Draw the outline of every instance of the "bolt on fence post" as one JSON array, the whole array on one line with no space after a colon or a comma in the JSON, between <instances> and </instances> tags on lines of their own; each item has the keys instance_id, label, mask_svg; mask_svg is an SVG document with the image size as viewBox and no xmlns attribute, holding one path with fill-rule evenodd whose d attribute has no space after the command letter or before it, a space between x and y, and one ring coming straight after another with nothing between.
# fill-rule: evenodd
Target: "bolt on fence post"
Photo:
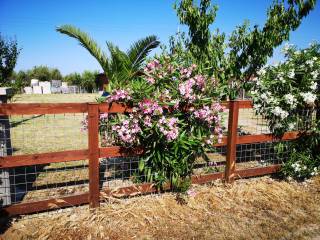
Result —
<instances>
[{"instance_id":1,"label":"bolt on fence post","mask_svg":"<svg viewBox=\"0 0 320 240\"><path fill-rule=\"evenodd\" d=\"M88 138L89 160L89 204L90 208L95 208L100 206L100 202L99 179L99 107L98 103L88 103Z\"/></svg>"},{"instance_id":2,"label":"bolt on fence post","mask_svg":"<svg viewBox=\"0 0 320 240\"><path fill-rule=\"evenodd\" d=\"M229 106L228 130L227 143L227 153L226 160L225 177L225 181L229 183L233 182L234 180L236 159L237 135L238 122L239 112L239 101L235 100L236 101L230 101Z\"/></svg>"}]
</instances>

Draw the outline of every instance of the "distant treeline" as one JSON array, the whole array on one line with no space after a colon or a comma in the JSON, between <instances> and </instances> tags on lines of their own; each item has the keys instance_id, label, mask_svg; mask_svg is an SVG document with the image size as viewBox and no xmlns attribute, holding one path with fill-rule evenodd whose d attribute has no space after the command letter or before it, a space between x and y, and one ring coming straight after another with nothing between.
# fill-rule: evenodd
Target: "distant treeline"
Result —
<instances>
[{"instance_id":1,"label":"distant treeline","mask_svg":"<svg viewBox=\"0 0 320 240\"><path fill-rule=\"evenodd\" d=\"M61 80L69 83L67 85L76 85L84 89L88 92L92 92L97 89L96 82L96 74L100 73L97 71L89 71L87 70L81 73L73 73L63 76L60 71L56 68L50 68L46 66L36 66L31 69L25 71L13 72L10 78L11 80L11 86L18 92L22 91L23 87L30 86L31 79L39 79L37 80L42 81Z\"/></svg>"}]
</instances>

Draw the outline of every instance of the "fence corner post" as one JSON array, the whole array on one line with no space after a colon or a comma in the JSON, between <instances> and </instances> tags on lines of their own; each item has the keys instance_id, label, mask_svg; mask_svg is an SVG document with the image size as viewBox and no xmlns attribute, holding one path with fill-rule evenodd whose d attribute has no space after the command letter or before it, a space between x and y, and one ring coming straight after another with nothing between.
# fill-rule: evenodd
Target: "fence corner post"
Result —
<instances>
[{"instance_id":1,"label":"fence corner post","mask_svg":"<svg viewBox=\"0 0 320 240\"><path fill-rule=\"evenodd\" d=\"M89 161L89 204L90 208L95 208L100 206L100 190L99 183L100 185L99 174L99 107L98 103L88 103L88 139Z\"/></svg>"},{"instance_id":2,"label":"fence corner post","mask_svg":"<svg viewBox=\"0 0 320 240\"><path fill-rule=\"evenodd\" d=\"M3 157L8 155L12 155L11 134L10 123L9 116L0 116L0 157ZM11 200L10 179L10 173L9 169L0 169L0 205L7 206L12 204ZM13 88L1 87L0 90L0 104L5 104L9 98L13 95Z\"/></svg>"},{"instance_id":3,"label":"fence corner post","mask_svg":"<svg viewBox=\"0 0 320 240\"><path fill-rule=\"evenodd\" d=\"M226 164L225 173L225 181L228 183L234 182L235 174L236 157L237 137L238 120L239 114L239 101L235 100L231 101L230 100L229 110L228 127L227 148Z\"/></svg>"}]
</instances>

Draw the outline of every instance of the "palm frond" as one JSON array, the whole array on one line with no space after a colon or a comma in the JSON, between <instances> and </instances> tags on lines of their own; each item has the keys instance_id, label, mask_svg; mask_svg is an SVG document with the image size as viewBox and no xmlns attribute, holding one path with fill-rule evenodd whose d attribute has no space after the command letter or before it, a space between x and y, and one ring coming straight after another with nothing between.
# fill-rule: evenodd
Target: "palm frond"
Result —
<instances>
[{"instance_id":1,"label":"palm frond","mask_svg":"<svg viewBox=\"0 0 320 240\"><path fill-rule=\"evenodd\" d=\"M110 42L107 42L107 46L110 53L110 71L112 72L112 76L111 78L113 81L114 86L121 87L123 87L127 84L131 77L131 62L129 58L126 53L120 50L117 46Z\"/></svg>"},{"instance_id":2,"label":"palm frond","mask_svg":"<svg viewBox=\"0 0 320 240\"><path fill-rule=\"evenodd\" d=\"M86 33L75 27L71 25L63 25L61 26L56 28L56 31L69 36L78 40L81 46L82 46L87 49L92 56L97 60L106 74L109 74L108 63L109 65L108 60L106 56L95 41Z\"/></svg>"},{"instance_id":3,"label":"palm frond","mask_svg":"<svg viewBox=\"0 0 320 240\"><path fill-rule=\"evenodd\" d=\"M130 59L132 64L132 68L136 71L141 67L141 65L151 50L157 47L160 43L155 35L151 35L139 40L132 44L127 52L127 54Z\"/></svg>"}]
</instances>

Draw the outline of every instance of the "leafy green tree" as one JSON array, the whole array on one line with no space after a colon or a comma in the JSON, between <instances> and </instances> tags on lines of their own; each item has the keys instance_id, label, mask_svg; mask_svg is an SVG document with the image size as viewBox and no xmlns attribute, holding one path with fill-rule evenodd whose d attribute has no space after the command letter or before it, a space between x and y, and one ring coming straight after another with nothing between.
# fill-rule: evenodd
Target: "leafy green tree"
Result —
<instances>
[{"instance_id":1,"label":"leafy green tree","mask_svg":"<svg viewBox=\"0 0 320 240\"><path fill-rule=\"evenodd\" d=\"M59 70L54 68L50 68L46 66L42 66L42 65L40 66L34 66L28 73L29 77L32 78L39 79L39 81L49 81L54 79L57 80L62 79L62 76Z\"/></svg>"},{"instance_id":2,"label":"leafy green tree","mask_svg":"<svg viewBox=\"0 0 320 240\"><path fill-rule=\"evenodd\" d=\"M220 33L218 28L215 32L210 32L209 28L216 18L217 6L211 6L210 0L201 0L199 6L195 5L192 0L183 0L174 6L181 23L187 25L189 29L189 38L185 42L185 47L190 53L196 63L213 76L218 79L223 93L227 94L231 98L235 98L241 88L246 87L249 79L256 75L257 71L266 64L268 57L272 57L274 48L289 39L290 32L296 30L302 21L316 5L316 0L301 0L275 1L268 10L266 23L261 29L257 24L251 29L247 20L232 32L231 36L226 42L224 33Z\"/></svg>"},{"instance_id":3,"label":"leafy green tree","mask_svg":"<svg viewBox=\"0 0 320 240\"><path fill-rule=\"evenodd\" d=\"M69 36L78 40L81 46L88 50L91 55L97 60L104 72L109 79L111 88L117 88L127 86L133 78L140 74L141 66L145 59L152 49L156 48L160 44L156 36L149 36L142 39L132 44L128 51L126 52L121 51L119 48L110 42L107 42L107 48L108 48L110 57L108 59L107 55L90 36L86 33L75 27L71 25L64 25L55 29L61 33Z\"/></svg>"},{"instance_id":4,"label":"leafy green tree","mask_svg":"<svg viewBox=\"0 0 320 240\"><path fill-rule=\"evenodd\" d=\"M80 86L81 84L82 79L81 78L81 74L74 72L76 73L71 73L65 76L64 77L63 79L66 83L67 81L69 85L76 85Z\"/></svg>"},{"instance_id":5,"label":"leafy green tree","mask_svg":"<svg viewBox=\"0 0 320 240\"><path fill-rule=\"evenodd\" d=\"M0 86L4 86L10 83L9 78L13 72L13 70L16 64L17 60L18 57L21 50L18 46L17 41L15 40L7 40L0 34Z\"/></svg>"},{"instance_id":6,"label":"leafy green tree","mask_svg":"<svg viewBox=\"0 0 320 240\"><path fill-rule=\"evenodd\" d=\"M54 68L50 70L51 80L61 80L63 78L62 75L58 69Z\"/></svg>"},{"instance_id":7,"label":"leafy green tree","mask_svg":"<svg viewBox=\"0 0 320 240\"><path fill-rule=\"evenodd\" d=\"M23 71L18 71L20 72L16 73L14 79L15 81L13 85L14 89L16 89L17 92L20 92L22 88L23 88L30 85L30 79L27 72Z\"/></svg>"},{"instance_id":8,"label":"leafy green tree","mask_svg":"<svg viewBox=\"0 0 320 240\"><path fill-rule=\"evenodd\" d=\"M81 76L81 82L80 86L85 89L89 92L91 93L96 87L96 82L95 84L96 76L99 72L97 71L87 71L87 70L83 72Z\"/></svg>"}]
</instances>

